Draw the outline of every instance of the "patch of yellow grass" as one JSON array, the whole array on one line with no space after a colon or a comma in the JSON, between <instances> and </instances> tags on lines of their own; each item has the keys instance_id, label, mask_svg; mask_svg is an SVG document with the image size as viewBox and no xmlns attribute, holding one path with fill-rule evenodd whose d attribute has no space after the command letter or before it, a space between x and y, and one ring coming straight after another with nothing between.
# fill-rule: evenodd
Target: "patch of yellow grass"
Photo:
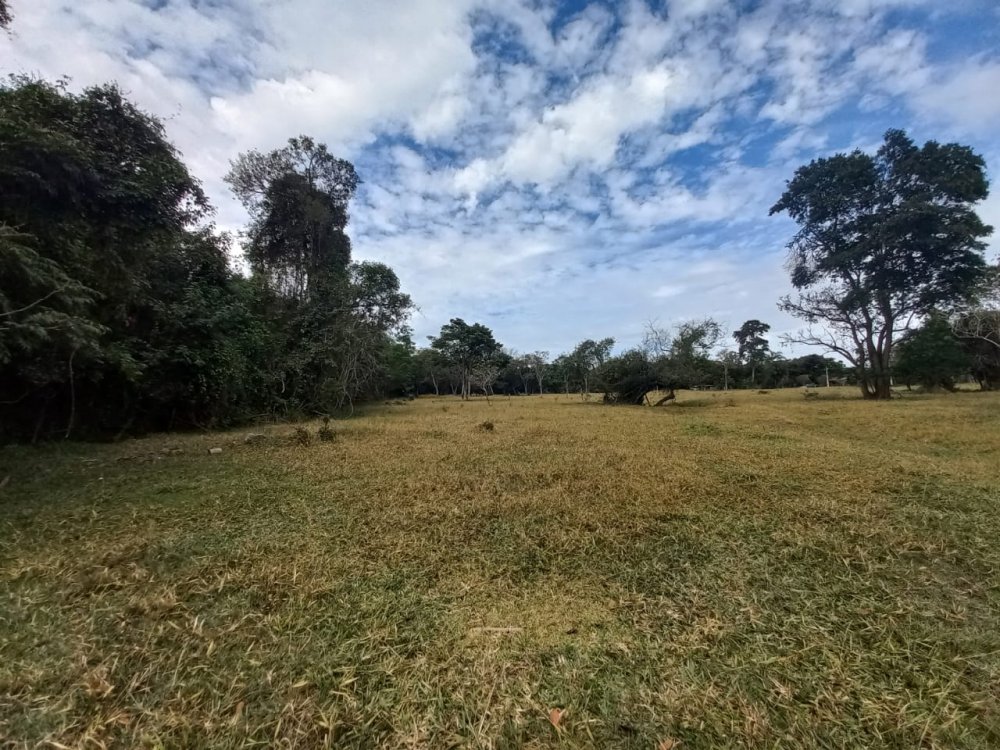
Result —
<instances>
[{"instance_id":1,"label":"patch of yellow grass","mask_svg":"<svg viewBox=\"0 0 1000 750\"><path fill-rule=\"evenodd\" d=\"M113 445L0 451L0 476L12 476L0 499L0 735L7 745L125 746L654 747L670 738L685 747L810 746L984 747L999 744L1000 713L994 688L1000 673L1000 549L1000 394L908 395L888 403L863 403L852 389L832 388L806 400L801 390L680 393L677 403L662 408L612 407L566 395L484 399L423 398L334 423L335 440L298 446L291 426L271 426L251 445L244 430L224 434L154 437Z\"/></svg>"}]
</instances>

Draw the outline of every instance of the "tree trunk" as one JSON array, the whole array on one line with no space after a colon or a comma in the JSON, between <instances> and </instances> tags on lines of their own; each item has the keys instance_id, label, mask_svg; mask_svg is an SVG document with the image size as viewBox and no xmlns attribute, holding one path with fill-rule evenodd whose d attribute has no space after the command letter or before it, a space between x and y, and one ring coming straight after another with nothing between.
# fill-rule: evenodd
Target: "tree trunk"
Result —
<instances>
[{"instance_id":1,"label":"tree trunk","mask_svg":"<svg viewBox=\"0 0 1000 750\"><path fill-rule=\"evenodd\" d=\"M874 381L874 398L879 400L892 398L892 385L890 373L884 371L875 374Z\"/></svg>"},{"instance_id":2,"label":"tree trunk","mask_svg":"<svg viewBox=\"0 0 1000 750\"><path fill-rule=\"evenodd\" d=\"M671 388L666 395L659 399L653 406L656 407L662 406L668 402L677 399L673 388Z\"/></svg>"},{"instance_id":3,"label":"tree trunk","mask_svg":"<svg viewBox=\"0 0 1000 750\"><path fill-rule=\"evenodd\" d=\"M883 371L881 372L876 371L874 372L867 372L861 377L859 377L859 384L863 398L870 400L886 400L892 398L892 391L891 378L888 372Z\"/></svg>"}]
</instances>

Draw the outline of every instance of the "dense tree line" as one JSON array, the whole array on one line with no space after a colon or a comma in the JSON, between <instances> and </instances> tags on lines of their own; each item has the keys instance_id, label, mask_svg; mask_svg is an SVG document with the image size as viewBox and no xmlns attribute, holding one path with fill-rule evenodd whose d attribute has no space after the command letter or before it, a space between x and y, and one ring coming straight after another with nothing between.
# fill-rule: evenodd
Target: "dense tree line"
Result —
<instances>
[{"instance_id":1,"label":"dense tree line","mask_svg":"<svg viewBox=\"0 0 1000 750\"><path fill-rule=\"evenodd\" d=\"M684 322L670 329L648 325L641 345L613 355L614 339L584 340L569 351L549 360L548 352L519 353L502 347L488 327L455 319L446 324L427 348L417 349L408 336L392 345L399 351L390 365L392 391L402 395L432 394L461 396L502 394L519 395L550 393L573 394L586 399L597 393L608 404L643 404L654 391L658 402L670 402L678 389L722 390L748 388L765 389L810 386L850 385L867 387L852 364L816 353L790 358L772 350L764 334L771 326L758 320L748 320L732 335L739 347L734 351L724 348L721 325L712 319ZM899 339L888 371L896 386L920 387L926 391L953 390L959 382L975 379L983 390L1000 389L1000 310L978 306L949 316L935 311Z\"/></svg>"},{"instance_id":2,"label":"dense tree line","mask_svg":"<svg viewBox=\"0 0 1000 750\"><path fill-rule=\"evenodd\" d=\"M0 439L117 435L146 430L217 427L249 420L349 410L357 400L389 394L577 393L620 404L642 404L654 390L665 403L681 388L764 388L852 382L870 399L890 396L893 382L948 389L971 374L984 389L1000 387L1000 317L996 279L983 258L983 238L990 233L973 209L988 193L983 160L963 145L930 142L919 148L900 131L890 131L875 156L854 152L815 161L797 171L772 212L787 212L801 227L789 245L792 280L800 295L783 299L780 307L817 326L785 340L822 346L838 358L810 355L788 360L770 349L768 323L748 319L728 338L714 319L688 321L670 329L649 325L640 346L615 354L613 338L587 339L561 355L506 350L487 326L453 318L421 349L405 324L412 304L390 267L354 261L347 229L350 202L360 182L353 166L307 136L293 138L281 149L237 155L226 180L251 217L241 244L248 274L230 266L231 240L211 225L212 206L155 119L128 101L114 85L72 93L63 85L15 76L0 88Z\"/></svg>"},{"instance_id":3,"label":"dense tree line","mask_svg":"<svg viewBox=\"0 0 1000 750\"><path fill-rule=\"evenodd\" d=\"M333 410L383 390L394 336L411 306L394 273L382 264L352 263L346 229L348 203L358 182L353 167L308 138L293 138L287 147L267 154L252 152L236 158L228 180L253 217L245 243L251 274L237 274L229 265L230 240L210 225L212 208L156 120L136 107L114 86L95 87L74 95L62 85L12 77L0 92L0 438L34 439L76 435L115 435L130 431L227 425L248 419Z\"/></svg>"}]
</instances>

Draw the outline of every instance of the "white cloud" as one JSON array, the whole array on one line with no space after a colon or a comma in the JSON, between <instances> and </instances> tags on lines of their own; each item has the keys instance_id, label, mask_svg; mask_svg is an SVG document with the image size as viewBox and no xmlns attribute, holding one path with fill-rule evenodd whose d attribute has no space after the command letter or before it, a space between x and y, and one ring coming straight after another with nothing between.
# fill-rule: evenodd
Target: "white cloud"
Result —
<instances>
[{"instance_id":1,"label":"white cloud","mask_svg":"<svg viewBox=\"0 0 1000 750\"><path fill-rule=\"evenodd\" d=\"M245 218L221 181L231 157L249 147L268 149L299 133L310 133L359 164L364 182L352 212L355 253L391 263L423 310L415 322L418 334L429 333L455 314L492 323L501 339L519 348L561 350L580 337L612 335L635 343L644 321L714 313L736 324L755 316L783 331L796 325L776 312L773 302L788 287L781 248L791 229L787 220L766 215L796 165L809 157L879 140L887 121L944 138L969 138L994 161L1000 160L1000 96L1000 60L985 46L941 52L963 35L948 23L1000 24L989 0L959 0L945 8L929 0L762 0L750 11L724 0L594 3L570 11L533 0L291 0L280 2L173 0L156 9L147 0L28 0L18 3L13 36L0 40L4 68L35 71L49 78L71 73L76 87L116 79L139 104L165 119L166 129L219 207L219 225L236 229ZM983 217L1000 225L996 199L983 206Z\"/></svg>"},{"instance_id":2,"label":"white cloud","mask_svg":"<svg viewBox=\"0 0 1000 750\"><path fill-rule=\"evenodd\" d=\"M928 84L913 87L914 104L928 120L939 123L943 122L959 131L979 134L996 132L1000 116L1000 60L972 60L945 71Z\"/></svg>"}]
</instances>

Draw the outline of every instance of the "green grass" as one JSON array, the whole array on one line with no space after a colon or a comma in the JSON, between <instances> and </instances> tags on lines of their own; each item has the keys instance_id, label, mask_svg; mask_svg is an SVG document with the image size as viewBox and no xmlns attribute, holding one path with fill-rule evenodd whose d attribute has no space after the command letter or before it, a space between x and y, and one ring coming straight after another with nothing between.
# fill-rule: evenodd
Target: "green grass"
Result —
<instances>
[{"instance_id":1,"label":"green grass","mask_svg":"<svg viewBox=\"0 0 1000 750\"><path fill-rule=\"evenodd\" d=\"M335 442L296 446L290 426L272 427L262 445L244 445L245 431L213 435L159 436L117 444L0 449L0 511L0 739L9 747L533 747L710 748L723 747L998 747L1000 737L1000 394L913 396L889 403L862 403L849 390L831 389L808 401L797 391L682 394L676 408L606 407L567 396L483 400L422 399L338 423Z\"/></svg>"}]
</instances>

